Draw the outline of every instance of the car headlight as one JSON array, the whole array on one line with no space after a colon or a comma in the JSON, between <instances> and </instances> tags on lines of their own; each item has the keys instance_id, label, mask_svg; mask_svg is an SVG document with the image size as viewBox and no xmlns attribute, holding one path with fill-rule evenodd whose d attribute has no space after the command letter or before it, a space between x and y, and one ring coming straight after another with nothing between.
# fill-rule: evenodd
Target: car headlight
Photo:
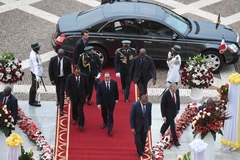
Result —
<instances>
[{"instance_id":1,"label":"car headlight","mask_svg":"<svg viewBox=\"0 0 240 160\"><path fill-rule=\"evenodd\" d=\"M231 53L234 53L235 51L235 53L239 51L238 47L234 44L230 44L229 46L228 44L228 48Z\"/></svg>"}]
</instances>

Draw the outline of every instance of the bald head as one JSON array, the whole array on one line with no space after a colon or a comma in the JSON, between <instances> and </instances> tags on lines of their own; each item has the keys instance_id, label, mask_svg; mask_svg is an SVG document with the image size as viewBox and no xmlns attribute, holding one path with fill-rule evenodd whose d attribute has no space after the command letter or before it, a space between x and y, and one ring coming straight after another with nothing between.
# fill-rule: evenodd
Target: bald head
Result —
<instances>
[{"instance_id":1,"label":"bald head","mask_svg":"<svg viewBox=\"0 0 240 160\"><path fill-rule=\"evenodd\" d=\"M207 106L215 106L215 104L213 100L211 99L213 98L209 98L206 103Z\"/></svg>"},{"instance_id":2,"label":"bald head","mask_svg":"<svg viewBox=\"0 0 240 160\"><path fill-rule=\"evenodd\" d=\"M59 48L57 53L59 58L61 59L64 55L64 51L61 47L60 50Z\"/></svg>"},{"instance_id":3,"label":"bald head","mask_svg":"<svg viewBox=\"0 0 240 160\"><path fill-rule=\"evenodd\" d=\"M11 93L11 89L12 91L11 87L7 86L6 88L5 86L4 92L4 96L9 96Z\"/></svg>"},{"instance_id":4,"label":"bald head","mask_svg":"<svg viewBox=\"0 0 240 160\"><path fill-rule=\"evenodd\" d=\"M139 56L142 58L146 56L146 49L145 48L141 48L139 52Z\"/></svg>"}]
</instances>

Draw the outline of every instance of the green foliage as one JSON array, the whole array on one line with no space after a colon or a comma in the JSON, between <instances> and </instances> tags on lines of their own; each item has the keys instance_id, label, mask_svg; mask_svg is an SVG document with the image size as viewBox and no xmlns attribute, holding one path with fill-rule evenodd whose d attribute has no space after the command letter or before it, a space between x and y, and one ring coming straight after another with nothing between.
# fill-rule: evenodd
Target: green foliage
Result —
<instances>
[{"instance_id":1,"label":"green foliage","mask_svg":"<svg viewBox=\"0 0 240 160\"><path fill-rule=\"evenodd\" d=\"M0 55L0 62L2 66L5 66L11 59L11 61L15 59L14 53L13 52L9 52L3 51Z\"/></svg>"},{"instance_id":2,"label":"green foliage","mask_svg":"<svg viewBox=\"0 0 240 160\"><path fill-rule=\"evenodd\" d=\"M189 152L183 155L183 160L191 160L191 152L189 150Z\"/></svg>"},{"instance_id":3,"label":"green foliage","mask_svg":"<svg viewBox=\"0 0 240 160\"><path fill-rule=\"evenodd\" d=\"M23 146L21 146L21 156L19 156L19 160L33 160L33 153L31 149L29 152L28 152L24 150Z\"/></svg>"}]
</instances>

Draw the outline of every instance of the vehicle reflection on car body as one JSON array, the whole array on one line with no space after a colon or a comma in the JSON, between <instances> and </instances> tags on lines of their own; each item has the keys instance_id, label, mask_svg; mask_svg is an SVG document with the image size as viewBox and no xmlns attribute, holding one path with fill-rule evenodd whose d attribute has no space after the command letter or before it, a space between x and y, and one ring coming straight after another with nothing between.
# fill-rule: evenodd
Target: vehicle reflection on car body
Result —
<instances>
[{"instance_id":1,"label":"vehicle reflection on car body","mask_svg":"<svg viewBox=\"0 0 240 160\"><path fill-rule=\"evenodd\" d=\"M240 54L239 47L239 35L226 26L220 24L217 28L215 23L192 19L183 17L168 9L159 5L145 2L116 2L109 4L105 4L84 12L77 12L68 14L61 17L58 22L52 37L52 45L54 49L61 47L71 56L75 46L76 42L80 37L80 31L85 29L90 32L90 37L88 41L88 45L94 46L95 51L99 54L104 66L109 62L109 58L114 58L114 52L121 44L122 40L127 39L131 41L131 46L137 49L143 47L147 50L149 55L155 60L166 60L166 55L173 45L177 45L181 46L182 57L182 61L185 61L199 53L206 55L212 65L214 72L220 71L224 64L233 64L237 62ZM218 52L223 32L225 35L225 40L229 48L222 55Z\"/></svg>"}]
</instances>

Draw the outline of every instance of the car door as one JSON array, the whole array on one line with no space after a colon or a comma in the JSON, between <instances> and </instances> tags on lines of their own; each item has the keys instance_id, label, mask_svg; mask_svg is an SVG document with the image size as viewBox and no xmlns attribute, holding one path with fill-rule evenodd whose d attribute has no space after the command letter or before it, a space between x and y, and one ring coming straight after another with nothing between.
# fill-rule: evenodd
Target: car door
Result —
<instances>
[{"instance_id":1,"label":"car door","mask_svg":"<svg viewBox=\"0 0 240 160\"><path fill-rule=\"evenodd\" d=\"M165 60L167 59L167 55L168 53L174 45L180 45L182 49L183 53L184 51L185 53L186 49L185 39L177 35L176 34L172 29L158 22L152 20L142 19L139 21L139 25L141 26L143 34L142 39L143 39L144 47L146 48L147 52L147 54L151 56L154 60ZM175 39L174 39L173 36L179 37Z\"/></svg>"},{"instance_id":2,"label":"car door","mask_svg":"<svg viewBox=\"0 0 240 160\"><path fill-rule=\"evenodd\" d=\"M138 49L142 46L141 41L141 36L140 29L137 23L137 20L133 18L122 18L120 19L115 19L110 21L104 26L99 30L99 37L104 45L108 52L110 57L114 57L115 50L121 47L122 47L122 40L130 40L131 42L131 47Z\"/></svg>"}]
</instances>

